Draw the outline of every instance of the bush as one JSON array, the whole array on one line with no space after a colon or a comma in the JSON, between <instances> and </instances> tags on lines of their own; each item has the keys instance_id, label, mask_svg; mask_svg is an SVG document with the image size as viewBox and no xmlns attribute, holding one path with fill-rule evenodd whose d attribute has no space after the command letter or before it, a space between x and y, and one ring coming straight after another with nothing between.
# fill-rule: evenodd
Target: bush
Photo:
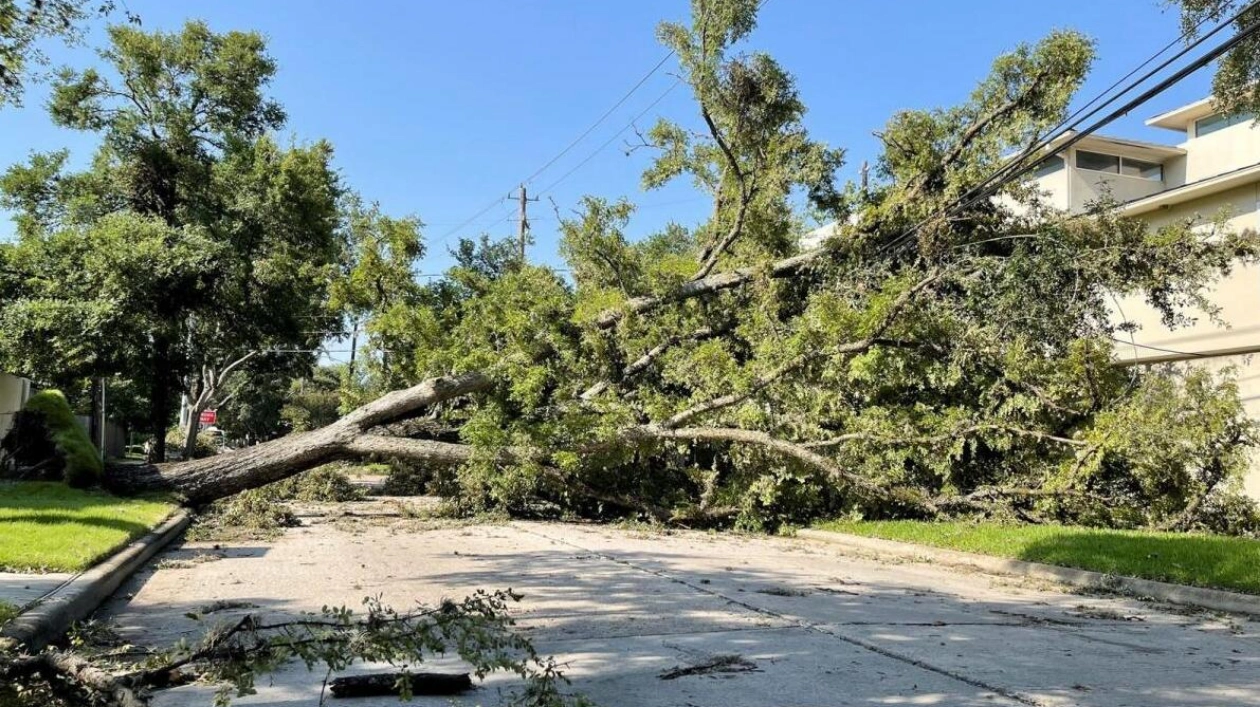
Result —
<instances>
[{"instance_id":1,"label":"bush","mask_svg":"<svg viewBox=\"0 0 1260 707\"><path fill-rule=\"evenodd\" d=\"M1240 536L1256 538L1260 536L1260 505L1250 498L1238 492L1233 491L1215 492L1207 498L1197 514L1195 521L1190 529L1209 533Z\"/></svg>"},{"instance_id":2,"label":"bush","mask_svg":"<svg viewBox=\"0 0 1260 707\"><path fill-rule=\"evenodd\" d=\"M429 491L428 487L433 475L431 470L422 465L396 462L392 462L386 467L387 475L382 488L382 494L388 496L415 496L424 495Z\"/></svg>"},{"instance_id":3,"label":"bush","mask_svg":"<svg viewBox=\"0 0 1260 707\"><path fill-rule=\"evenodd\" d=\"M76 488L85 488L98 484L103 473L103 460L91 441L87 433L75 417L63 393L58 390L49 389L40 392L30 398L24 407L24 411L39 416L58 453L65 460L64 479L67 484Z\"/></svg>"},{"instance_id":4,"label":"bush","mask_svg":"<svg viewBox=\"0 0 1260 707\"><path fill-rule=\"evenodd\" d=\"M197 435L192 456L193 460L213 456L219 453L219 449L211 435L203 433ZM185 440L185 431L173 427L166 433L166 442L168 450L174 449L182 451Z\"/></svg>"},{"instance_id":5,"label":"bush","mask_svg":"<svg viewBox=\"0 0 1260 707\"><path fill-rule=\"evenodd\" d=\"M362 489L351 482L344 471L345 465L341 463L332 463L315 468L259 489L276 501L293 500L308 502L338 502L359 500L363 498L364 493Z\"/></svg>"}]
</instances>

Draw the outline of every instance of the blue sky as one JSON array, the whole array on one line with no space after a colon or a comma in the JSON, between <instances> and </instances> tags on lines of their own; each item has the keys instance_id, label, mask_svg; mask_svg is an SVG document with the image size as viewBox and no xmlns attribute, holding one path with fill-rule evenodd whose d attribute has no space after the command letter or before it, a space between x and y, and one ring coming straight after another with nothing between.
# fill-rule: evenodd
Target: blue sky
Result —
<instances>
[{"instance_id":1,"label":"blue sky","mask_svg":"<svg viewBox=\"0 0 1260 707\"><path fill-rule=\"evenodd\" d=\"M215 30L255 29L267 36L280 69L272 91L290 113L289 133L295 140L329 139L337 150L336 162L349 185L394 214L415 214L425 221L431 251L421 270L436 273L448 262L445 249L460 236L513 234L515 204L502 197L579 135L666 54L653 37L660 19L684 19L689 5L684 0L588 1L569 0L429 2L394 0L313 3L307 0L126 0L148 28L175 29L187 18L204 18ZM1100 59L1084 95L1101 90L1179 34L1177 17L1158 0L1102 0L1090 3L1052 3L1003 0L840 2L833 0L769 0L749 48L768 51L798 78L800 92L810 110L806 122L817 138L850 150L843 177L855 177L858 164L877 153L872 133L898 108L945 106L963 99L997 53L1057 28L1077 28L1097 39ZM637 183L648 156L641 152L626 156L620 131L653 101L660 102L637 123L647 127L657 114L692 124L697 114L686 90L680 87L660 98L674 81L670 61L595 131L529 185L536 194L585 161L547 193L566 214L582 195L627 196L642 206L631 231L641 236L672 220L693 224L709 211L702 197L684 184L647 194ZM38 88L29 93L26 108L0 110L0 166L23 160L29 152L69 147L80 164L91 154L94 137L52 128L42 108L46 93ZM1141 125L1150 115L1206 95L1210 76L1204 71L1106 132L1169 142L1178 136ZM530 205L537 243L530 255L538 261L557 262L553 205L546 200ZM52 49L57 61L83 67L95 58L88 49ZM485 213L458 231L454 228L487 206ZM0 238L13 231L8 222L0 223Z\"/></svg>"}]
</instances>

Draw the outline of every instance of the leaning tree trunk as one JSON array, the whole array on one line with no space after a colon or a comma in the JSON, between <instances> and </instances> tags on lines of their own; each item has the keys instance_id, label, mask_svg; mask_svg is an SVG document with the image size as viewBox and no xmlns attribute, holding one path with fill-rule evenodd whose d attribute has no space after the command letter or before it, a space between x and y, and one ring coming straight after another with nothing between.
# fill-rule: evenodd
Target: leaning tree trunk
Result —
<instances>
[{"instance_id":1,"label":"leaning tree trunk","mask_svg":"<svg viewBox=\"0 0 1260 707\"><path fill-rule=\"evenodd\" d=\"M490 380L482 374L473 373L430 379L411 388L392 392L354 411L333 424L315 431L293 435L245 449L198 460L166 464L124 465L111 466L107 471L104 485L113 492L128 494L155 492L175 493L188 505L200 505L244 491L281 480L324 463L348 456L359 456L369 451L355 445L373 428L415 415L418 411L451 398L489 388Z\"/></svg>"}]
</instances>

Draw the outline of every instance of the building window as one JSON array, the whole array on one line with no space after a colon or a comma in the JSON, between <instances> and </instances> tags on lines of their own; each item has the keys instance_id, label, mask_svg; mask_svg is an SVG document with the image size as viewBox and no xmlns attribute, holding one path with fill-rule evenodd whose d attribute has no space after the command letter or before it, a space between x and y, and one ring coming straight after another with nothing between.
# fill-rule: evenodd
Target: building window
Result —
<instances>
[{"instance_id":1,"label":"building window","mask_svg":"<svg viewBox=\"0 0 1260 707\"><path fill-rule=\"evenodd\" d=\"M1120 158L1116 156L1079 150L1076 153L1076 168L1094 171L1113 173L1119 173Z\"/></svg>"},{"instance_id":2,"label":"building window","mask_svg":"<svg viewBox=\"0 0 1260 707\"><path fill-rule=\"evenodd\" d=\"M1045 177L1060 171L1065 167L1064 159L1056 155L1045 159L1036 165L1033 170L1035 177L1040 178Z\"/></svg>"},{"instance_id":3,"label":"building window","mask_svg":"<svg viewBox=\"0 0 1260 707\"><path fill-rule=\"evenodd\" d=\"M1121 161L1121 174L1157 181L1162 181L1163 177L1161 164L1142 161L1125 157Z\"/></svg>"},{"instance_id":4,"label":"building window","mask_svg":"<svg viewBox=\"0 0 1260 707\"><path fill-rule=\"evenodd\" d=\"M1250 113L1244 112L1229 115L1218 113L1195 121L1195 137L1200 137L1241 123L1255 120L1256 116Z\"/></svg>"},{"instance_id":5,"label":"building window","mask_svg":"<svg viewBox=\"0 0 1260 707\"><path fill-rule=\"evenodd\" d=\"M1156 181L1162 181L1163 177L1161 164L1123 157L1079 150L1076 153L1076 165L1079 169L1123 175Z\"/></svg>"}]
</instances>

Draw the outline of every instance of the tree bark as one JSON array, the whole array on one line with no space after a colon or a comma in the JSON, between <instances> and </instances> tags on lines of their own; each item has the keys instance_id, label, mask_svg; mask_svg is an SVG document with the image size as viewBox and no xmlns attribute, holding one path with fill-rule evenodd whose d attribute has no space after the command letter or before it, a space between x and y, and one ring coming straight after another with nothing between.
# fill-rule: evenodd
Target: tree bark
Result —
<instances>
[{"instance_id":1,"label":"tree bark","mask_svg":"<svg viewBox=\"0 0 1260 707\"><path fill-rule=\"evenodd\" d=\"M189 407L183 446L183 458L187 460L192 459L195 453L197 437L200 430L200 415L213 404L220 391L225 380L237 369L256 355L258 351L251 351L227 364L220 370L210 366L203 366L202 373L195 389L196 393Z\"/></svg>"},{"instance_id":2,"label":"tree bark","mask_svg":"<svg viewBox=\"0 0 1260 707\"><path fill-rule=\"evenodd\" d=\"M165 462L166 450L166 427L170 419L169 398L171 390L171 365L172 347L168 339L161 337L155 341L154 361L151 373L152 379L150 386L149 432L155 438L149 462Z\"/></svg>"},{"instance_id":3,"label":"tree bark","mask_svg":"<svg viewBox=\"0 0 1260 707\"><path fill-rule=\"evenodd\" d=\"M336 459L370 452L355 450L354 443L372 428L408 417L425 408L452 398L486 389L491 380L479 372L430 379L410 388L393 392L352 412L332 425L311 432L296 434L242 450L228 452L208 458L171 464L117 465L107 468L104 485L112 491L128 494L155 492L175 493L187 504L196 506L290 477L305 470Z\"/></svg>"}]
</instances>

